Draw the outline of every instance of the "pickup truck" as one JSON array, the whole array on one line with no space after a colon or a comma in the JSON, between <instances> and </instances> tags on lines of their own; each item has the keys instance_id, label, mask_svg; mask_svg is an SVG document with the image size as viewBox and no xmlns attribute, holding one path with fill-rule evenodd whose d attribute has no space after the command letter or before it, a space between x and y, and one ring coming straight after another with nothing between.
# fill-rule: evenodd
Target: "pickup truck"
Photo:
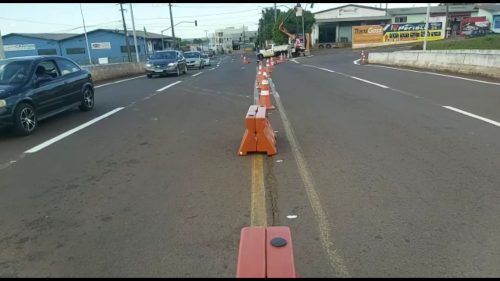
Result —
<instances>
[{"instance_id":1,"label":"pickup truck","mask_svg":"<svg viewBox=\"0 0 500 281\"><path fill-rule=\"evenodd\" d=\"M264 58L274 57L279 55L282 53L286 54L288 51L289 45L285 44L286 45L276 45L272 44L270 48L264 50L260 50L259 55L258 53L259 59Z\"/></svg>"}]
</instances>

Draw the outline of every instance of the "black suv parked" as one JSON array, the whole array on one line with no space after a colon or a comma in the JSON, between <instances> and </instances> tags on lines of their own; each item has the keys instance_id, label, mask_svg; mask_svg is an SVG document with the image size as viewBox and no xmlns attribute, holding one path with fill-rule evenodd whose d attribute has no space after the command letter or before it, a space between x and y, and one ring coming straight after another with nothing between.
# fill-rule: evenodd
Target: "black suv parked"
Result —
<instances>
[{"instance_id":1,"label":"black suv parked","mask_svg":"<svg viewBox=\"0 0 500 281\"><path fill-rule=\"evenodd\" d=\"M58 56L31 56L0 60L0 127L13 126L17 134L24 135L30 135L37 127L38 121L78 106L83 111L90 111L94 105L94 86L89 72L80 68L74 61Z\"/></svg>"}]
</instances>

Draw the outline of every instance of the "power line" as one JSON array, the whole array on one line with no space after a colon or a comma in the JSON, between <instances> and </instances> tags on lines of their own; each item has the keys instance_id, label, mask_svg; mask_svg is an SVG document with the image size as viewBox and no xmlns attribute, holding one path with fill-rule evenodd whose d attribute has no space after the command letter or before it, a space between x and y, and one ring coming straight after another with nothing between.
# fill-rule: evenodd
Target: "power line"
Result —
<instances>
[{"instance_id":1,"label":"power line","mask_svg":"<svg viewBox=\"0 0 500 281\"><path fill-rule=\"evenodd\" d=\"M27 20L11 19L13 18L0 17L0 19L10 20L11 21L28 22L42 24L60 25L63 26L70 26L74 27L76 25L72 25L57 23L42 22L36 21Z\"/></svg>"},{"instance_id":2,"label":"power line","mask_svg":"<svg viewBox=\"0 0 500 281\"><path fill-rule=\"evenodd\" d=\"M224 13L213 14L197 15L186 16L178 17L174 17L177 18L192 18L199 17L214 16L219 15L232 14L239 13L250 12L259 10L261 9L252 9L250 10L236 11Z\"/></svg>"}]
</instances>

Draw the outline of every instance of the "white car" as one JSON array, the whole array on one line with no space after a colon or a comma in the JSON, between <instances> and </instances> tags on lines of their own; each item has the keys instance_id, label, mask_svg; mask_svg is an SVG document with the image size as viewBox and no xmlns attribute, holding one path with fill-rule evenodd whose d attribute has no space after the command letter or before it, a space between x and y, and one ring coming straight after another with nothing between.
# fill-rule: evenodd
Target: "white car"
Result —
<instances>
[{"instance_id":1,"label":"white car","mask_svg":"<svg viewBox=\"0 0 500 281\"><path fill-rule=\"evenodd\" d=\"M209 56L206 54L202 54L201 56L204 61L204 65L209 66L211 66L211 64Z\"/></svg>"},{"instance_id":2,"label":"white car","mask_svg":"<svg viewBox=\"0 0 500 281\"><path fill-rule=\"evenodd\" d=\"M185 52L184 55L186 62L188 68L197 68L201 70L203 67L204 69L204 59L200 56L202 56L200 52L194 51L190 51L192 52Z\"/></svg>"}]
</instances>

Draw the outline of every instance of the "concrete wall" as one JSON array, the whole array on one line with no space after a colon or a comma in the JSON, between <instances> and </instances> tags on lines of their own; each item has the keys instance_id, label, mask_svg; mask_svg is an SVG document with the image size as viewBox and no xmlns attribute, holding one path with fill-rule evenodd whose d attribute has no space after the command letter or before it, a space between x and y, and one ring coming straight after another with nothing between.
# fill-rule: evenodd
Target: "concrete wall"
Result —
<instances>
[{"instance_id":1,"label":"concrete wall","mask_svg":"<svg viewBox=\"0 0 500 281\"><path fill-rule=\"evenodd\" d=\"M436 51L404 51L388 53L369 53L367 62L372 63L388 65L405 66L432 70L447 71L466 74L486 76L489 77L500 78L500 58L499 51L468 50Z\"/></svg>"},{"instance_id":2,"label":"concrete wall","mask_svg":"<svg viewBox=\"0 0 500 281\"><path fill-rule=\"evenodd\" d=\"M144 63L117 63L115 64L98 65L90 66L82 66L82 68L87 70L91 72L92 78L95 82L99 82L117 78L124 77L141 74L145 73Z\"/></svg>"}]
</instances>

